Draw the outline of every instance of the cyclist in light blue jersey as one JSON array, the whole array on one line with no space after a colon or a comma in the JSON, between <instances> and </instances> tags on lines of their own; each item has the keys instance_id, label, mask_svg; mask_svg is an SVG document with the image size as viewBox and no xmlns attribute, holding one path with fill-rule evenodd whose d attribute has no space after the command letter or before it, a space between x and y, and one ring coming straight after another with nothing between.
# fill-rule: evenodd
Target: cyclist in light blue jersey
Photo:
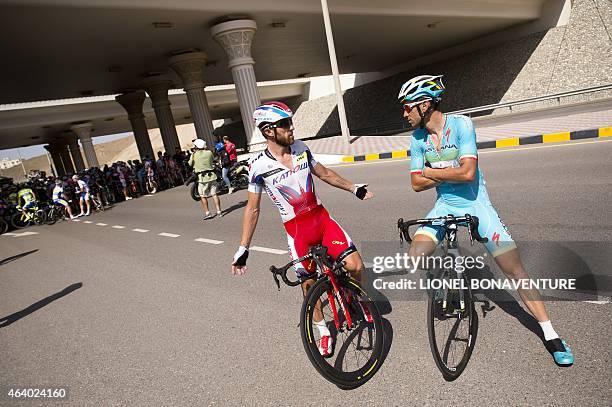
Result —
<instances>
[{"instance_id":1,"label":"cyclist in light blue jersey","mask_svg":"<svg viewBox=\"0 0 612 407\"><path fill-rule=\"evenodd\" d=\"M418 193L436 187L437 198L433 209L427 214L427 218L450 215L463 216L468 213L479 218L479 234L489 239L485 245L502 271L511 279L529 279L528 275L524 269L515 243L489 199L484 178L478 164L475 132L471 119L465 116L444 114L437 108L445 89L441 76L422 75L411 79L402 86L398 98L404 109L403 116L415 130L412 136L410 149L411 161L411 181L413 189ZM518 293L529 310L538 321L543 331L546 346L559 366L573 365L573 354L565 342L561 340L553 328L539 292L535 289L519 289ZM436 245L444 238L444 228L437 226L424 226L417 230L410 251L410 256L427 256L434 252Z\"/></svg>"}]
</instances>

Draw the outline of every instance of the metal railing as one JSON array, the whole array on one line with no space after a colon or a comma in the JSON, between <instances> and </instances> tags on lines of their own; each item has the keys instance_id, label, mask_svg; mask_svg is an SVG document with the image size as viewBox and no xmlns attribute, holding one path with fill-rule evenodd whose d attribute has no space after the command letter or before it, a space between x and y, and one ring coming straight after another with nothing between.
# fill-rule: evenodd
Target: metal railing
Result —
<instances>
[{"instance_id":1,"label":"metal railing","mask_svg":"<svg viewBox=\"0 0 612 407\"><path fill-rule=\"evenodd\" d=\"M508 107L512 112L512 107L515 106L555 99L556 99L559 104L561 98L599 91L612 89L612 84L602 85L584 89L543 96L530 98L517 101L504 102L465 109L449 112L451 114L465 114L469 116L474 113Z\"/></svg>"},{"instance_id":2,"label":"metal railing","mask_svg":"<svg viewBox=\"0 0 612 407\"><path fill-rule=\"evenodd\" d=\"M450 114L463 114L470 117L475 113L483 112L508 107L512 113L512 107L532 103L555 99L560 103L561 98L600 91L612 89L612 84L608 84L572 91L568 91L556 94L536 97L515 101L503 102L448 112ZM392 123L384 122L371 126L355 129L351 129L351 136L370 135L387 135L410 130L408 125L404 120L400 123L396 122Z\"/></svg>"}]
</instances>

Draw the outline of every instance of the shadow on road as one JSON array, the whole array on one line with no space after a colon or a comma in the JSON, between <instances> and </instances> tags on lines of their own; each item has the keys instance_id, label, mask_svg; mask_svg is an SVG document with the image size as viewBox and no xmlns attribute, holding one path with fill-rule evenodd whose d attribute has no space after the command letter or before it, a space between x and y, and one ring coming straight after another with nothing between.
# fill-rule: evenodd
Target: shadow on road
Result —
<instances>
[{"instance_id":1,"label":"shadow on road","mask_svg":"<svg viewBox=\"0 0 612 407\"><path fill-rule=\"evenodd\" d=\"M82 287L82 283L79 282L71 285L62 290L35 303L22 310L3 318L0 318L0 328L3 328L25 317L41 308L58 299Z\"/></svg>"},{"instance_id":2,"label":"shadow on road","mask_svg":"<svg viewBox=\"0 0 612 407\"><path fill-rule=\"evenodd\" d=\"M522 325L541 339L543 343L545 342L541 327L539 325L537 320L521 306L509 292L505 290L496 290L493 292L485 293L484 296L494 303L503 311L517 319ZM482 277L489 279L495 278L488 267L487 267L482 270ZM483 309L483 316L486 315L484 308ZM492 311L490 307L487 311Z\"/></svg>"},{"instance_id":3,"label":"shadow on road","mask_svg":"<svg viewBox=\"0 0 612 407\"><path fill-rule=\"evenodd\" d=\"M235 210L242 208L246 206L247 202L248 201L244 200L233 205L224 210L224 215L226 215L230 213Z\"/></svg>"},{"instance_id":4,"label":"shadow on road","mask_svg":"<svg viewBox=\"0 0 612 407\"><path fill-rule=\"evenodd\" d=\"M34 249L34 250L29 251L12 256L4 259L0 260L0 266L1 266L16 260L38 251L38 249Z\"/></svg>"}]
</instances>

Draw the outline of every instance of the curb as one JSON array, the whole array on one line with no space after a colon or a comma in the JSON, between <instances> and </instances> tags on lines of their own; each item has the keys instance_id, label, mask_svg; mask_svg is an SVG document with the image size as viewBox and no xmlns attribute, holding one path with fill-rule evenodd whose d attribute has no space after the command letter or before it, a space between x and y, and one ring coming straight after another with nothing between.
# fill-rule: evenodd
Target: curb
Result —
<instances>
[{"instance_id":1,"label":"curb","mask_svg":"<svg viewBox=\"0 0 612 407\"><path fill-rule=\"evenodd\" d=\"M552 143L593 138L608 137L612 137L612 127L602 127L604 128L566 132L552 133L519 138L519 137L495 140L481 142L477 142L477 149L502 148L523 145L546 143ZM390 152L350 156L342 156L342 162L345 163L401 158L406 158L410 156L410 150L399 150Z\"/></svg>"}]
</instances>

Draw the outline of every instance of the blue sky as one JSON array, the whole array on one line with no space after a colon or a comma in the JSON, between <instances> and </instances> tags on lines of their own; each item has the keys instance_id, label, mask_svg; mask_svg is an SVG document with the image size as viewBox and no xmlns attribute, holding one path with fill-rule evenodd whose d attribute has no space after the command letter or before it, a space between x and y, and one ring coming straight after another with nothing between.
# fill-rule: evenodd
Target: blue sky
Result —
<instances>
[{"instance_id":1,"label":"blue sky","mask_svg":"<svg viewBox=\"0 0 612 407\"><path fill-rule=\"evenodd\" d=\"M0 150L0 160L6 157L13 159L19 158L20 154L23 159L25 159L45 154L46 150L44 149L43 145L37 145L15 149L10 149ZM111 141L112 141L133 135L130 131L127 133L122 133L113 135L105 136L101 136L92 138L94 145Z\"/></svg>"}]
</instances>

